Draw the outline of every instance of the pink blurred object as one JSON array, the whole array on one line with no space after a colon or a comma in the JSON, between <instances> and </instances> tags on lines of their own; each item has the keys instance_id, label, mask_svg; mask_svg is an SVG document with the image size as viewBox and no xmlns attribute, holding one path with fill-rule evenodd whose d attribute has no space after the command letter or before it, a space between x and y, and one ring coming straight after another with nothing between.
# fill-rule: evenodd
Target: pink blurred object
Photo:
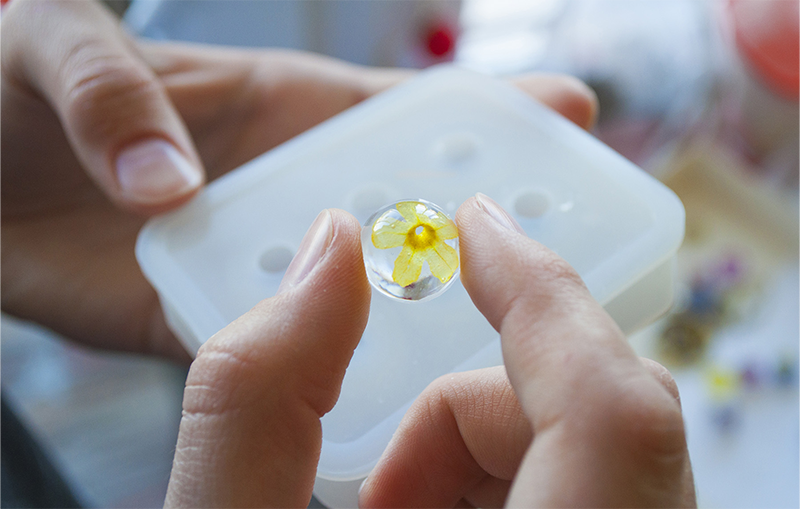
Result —
<instances>
[{"instance_id":1,"label":"pink blurred object","mask_svg":"<svg viewBox=\"0 0 800 509\"><path fill-rule=\"evenodd\" d=\"M797 102L800 89L800 19L799 2L795 0L730 0L729 11L732 19L737 49L751 72L755 74L774 92L789 100Z\"/></svg>"},{"instance_id":2,"label":"pink blurred object","mask_svg":"<svg viewBox=\"0 0 800 509\"><path fill-rule=\"evenodd\" d=\"M798 0L728 0L724 5L722 20L727 46L732 51L729 72L722 81L723 97L720 113L720 135L725 144L739 153L753 173L777 188L795 189L798 184L800 125L800 79L798 69L800 65L800 6Z\"/></svg>"}]
</instances>

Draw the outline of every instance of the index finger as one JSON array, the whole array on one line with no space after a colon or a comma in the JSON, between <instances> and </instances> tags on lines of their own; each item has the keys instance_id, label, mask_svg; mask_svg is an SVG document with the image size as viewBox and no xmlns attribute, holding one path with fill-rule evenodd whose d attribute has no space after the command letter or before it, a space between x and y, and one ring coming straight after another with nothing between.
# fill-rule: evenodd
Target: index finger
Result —
<instances>
[{"instance_id":1,"label":"index finger","mask_svg":"<svg viewBox=\"0 0 800 509\"><path fill-rule=\"evenodd\" d=\"M617 326L593 298L577 273L562 259L542 245L526 237L515 221L492 200L480 194L464 202L457 214L459 229L463 283L477 307L500 333L507 373L525 414L530 419L536 438L525 458L508 503L512 505L540 504L546 506L575 505L587 506L610 505L619 506L680 505L681 492L673 488L682 484L688 460L682 417L677 402L640 363Z\"/></svg>"},{"instance_id":2,"label":"index finger","mask_svg":"<svg viewBox=\"0 0 800 509\"><path fill-rule=\"evenodd\" d=\"M164 212L186 202L199 190L205 178L202 165L186 126L170 100L162 83L136 53L129 38L105 7L94 1L70 1L18 0L11 3L3 15L2 54L4 83L15 83L20 90L41 97L58 117L73 150L89 175L110 200L123 208L147 215ZM48 168L43 181L58 178L54 168Z\"/></svg>"}]
</instances>

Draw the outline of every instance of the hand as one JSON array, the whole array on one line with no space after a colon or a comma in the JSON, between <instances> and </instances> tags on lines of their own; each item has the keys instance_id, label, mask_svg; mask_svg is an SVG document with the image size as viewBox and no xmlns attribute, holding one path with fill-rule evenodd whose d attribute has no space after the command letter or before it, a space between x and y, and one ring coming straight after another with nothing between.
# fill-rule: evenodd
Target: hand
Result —
<instances>
[{"instance_id":1,"label":"hand","mask_svg":"<svg viewBox=\"0 0 800 509\"><path fill-rule=\"evenodd\" d=\"M338 397L345 371L366 325L370 296L360 249L360 225L352 216L340 210L322 211L306 235L275 297L265 300L210 339L200 349L187 379L180 430L165 507L235 506L305 507L311 497L322 440L320 418L332 408ZM504 374L491 370L487 372L502 382L502 398L513 425L499 430L489 418L481 429L472 428L476 437L493 447L499 443L497 465L507 461L506 452L513 457L503 475L510 479L530 440L530 426L521 412ZM526 84L536 92L549 91L551 104L579 106L576 92L568 86L552 87L557 78L531 79ZM378 482L373 475L364 493L364 503L380 503L382 485L399 492L408 473L398 468ZM460 435L451 422L435 421L435 427L426 429L435 437L449 435L445 450L449 454ZM477 387L464 375L456 375L462 383L450 386L456 394L463 388L477 394L494 384L483 381ZM413 454L419 444L395 443L391 445ZM589 95L584 95L583 112L595 111ZM456 479L464 472L456 468L441 479ZM509 482L498 485L505 496ZM444 485L445 499L453 489ZM492 240L478 236L482 245ZM438 505L437 498L423 502ZM425 394L437 393L436 385ZM438 387L444 390L446 383L441 381ZM466 495L460 492L454 501Z\"/></svg>"},{"instance_id":2,"label":"hand","mask_svg":"<svg viewBox=\"0 0 800 509\"><path fill-rule=\"evenodd\" d=\"M233 50L194 45L148 44L131 40L102 6L94 2L13 0L2 15L2 307L4 311L37 322L88 345L164 355L189 360L164 322L156 295L139 270L132 250L145 216L178 206L193 196L205 180L211 180L331 116L409 76L407 71L368 69L300 52ZM519 79L519 86L582 126L590 125L596 108L591 92L575 80L552 75Z\"/></svg>"},{"instance_id":3,"label":"hand","mask_svg":"<svg viewBox=\"0 0 800 509\"><path fill-rule=\"evenodd\" d=\"M653 361L637 358L614 322L590 295L577 274L561 258L521 233L516 224L493 200L481 195L464 203L458 213L463 282L476 306L500 333L508 376L504 367L448 375L434 382L410 408L384 455L363 486L359 497L361 507L567 507L696 507L695 493L676 385L667 370Z\"/></svg>"},{"instance_id":4,"label":"hand","mask_svg":"<svg viewBox=\"0 0 800 509\"><path fill-rule=\"evenodd\" d=\"M558 256L516 230L514 222L488 197L468 200L458 211L463 281L475 304L500 333L510 382L503 367L449 375L433 383L410 409L384 455L364 485L359 498L362 507L550 506L695 506L693 484L676 386L668 372L655 362L636 358L616 324L592 298L576 273ZM311 496L321 443L320 418L335 405L345 371L366 323L370 296L360 252L360 224L344 211L323 211L307 233L276 297L265 300L202 346L186 380L185 407L165 506L306 506Z\"/></svg>"}]
</instances>

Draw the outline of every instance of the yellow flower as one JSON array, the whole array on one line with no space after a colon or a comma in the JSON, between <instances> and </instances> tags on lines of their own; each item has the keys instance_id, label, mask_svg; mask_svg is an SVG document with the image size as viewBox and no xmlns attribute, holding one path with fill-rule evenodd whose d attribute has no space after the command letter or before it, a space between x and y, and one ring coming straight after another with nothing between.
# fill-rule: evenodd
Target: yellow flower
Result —
<instances>
[{"instance_id":1,"label":"yellow flower","mask_svg":"<svg viewBox=\"0 0 800 509\"><path fill-rule=\"evenodd\" d=\"M405 288L419 279L424 262L428 263L431 273L443 283L451 279L459 264L458 255L454 249L443 241L457 238L457 229L453 221L442 214L436 212L419 202L409 201L397 203L396 207L405 221L382 217L372 226L372 244L379 249L387 249L404 246L395 261L392 277L395 282ZM425 211L432 211L433 215L427 215Z\"/></svg>"}]
</instances>

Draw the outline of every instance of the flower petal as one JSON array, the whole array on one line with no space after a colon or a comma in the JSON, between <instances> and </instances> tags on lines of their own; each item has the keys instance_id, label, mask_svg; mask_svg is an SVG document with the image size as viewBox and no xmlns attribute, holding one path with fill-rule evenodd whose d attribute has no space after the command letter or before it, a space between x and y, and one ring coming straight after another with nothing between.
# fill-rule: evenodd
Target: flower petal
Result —
<instances>
[{"instance_id":1,"label":"flower petal","mask_svg":"<svg viewBox=\"0 0 800 509\"><path fill-rule=\"evenodd\" d=\"M439 242L431 249L426 252L426 259L432 274L436 277L444 284L451 279L459 265L458 255L452 247L443 242Z\"/></svg>"},{"instance_id":2,"label":"flower petal","mask_svg":"<svg viewBox=\"0 0 800 509\"><path fill-rule=\"evenodd\" d=\"M404 218L406 222L416 225L420 223L419 217L416 211L416 208L419 202L410 201L405 202L401 202L397 203L396 208L401 214Z\"/></svg>"},{"instance_id":3,"label":"flower petal","mask_svg":"<svg viewBox=\"0 0 800 509\"><path fill-rule=\"evenodd\" d=\"M455 224L452 220L441 213L434 213L431 218L428 214L419 217L424 218L424 223L429 225L436 231L439 238L443 240L449 240L457 237L457 229Z\"/></svg>"},{"instance_id":4,"label":"flower petal","mask_svg":"<svg viewBox=\"0 0 800 509\"><path fill-rule=\"evenodd\" d=\"M374 224L371 238L374 246L380 249L385 249L402 246L406 239L407 233L414 225L407 222L392 219L387 221L380 220Z\"/></svg>"},{"instance_id":5,"label":"flower petal","mask_svg":"<svg viewBox=\"0 0 800 509\"><path fill-rule=\"evenodd\" d=\"M447 217L443 214L435 211L431 209L430 212L433 212L432 217L427 216L429 223L434 229L438 229L448 224L452 223L452 220Z\"/></svg>"},{"instance_id":6,"label":"flower petal","mask_svg":"<svg viewBox=\"0 0 800 509\"><path fill-rule=\"evenodd\" d=\"M423 256L408 245L406 245L398 256L395 262L392 277L395 282L404 287L408 286L415 282L420 276L423 263Z\"/></svg>"},{"instance_id":7,"label":"flower petal","mask_svg":"<svg viewBox=\"0 0 800 509\"><path fill-rule=\"evenodd\" d=\"M455 223L447 219L447 222L441 226L437 227L434 227L436 231L437 237L442 240L448 240L455 239L458 235L457 229Z\"/></svg>"}]
</instances>

